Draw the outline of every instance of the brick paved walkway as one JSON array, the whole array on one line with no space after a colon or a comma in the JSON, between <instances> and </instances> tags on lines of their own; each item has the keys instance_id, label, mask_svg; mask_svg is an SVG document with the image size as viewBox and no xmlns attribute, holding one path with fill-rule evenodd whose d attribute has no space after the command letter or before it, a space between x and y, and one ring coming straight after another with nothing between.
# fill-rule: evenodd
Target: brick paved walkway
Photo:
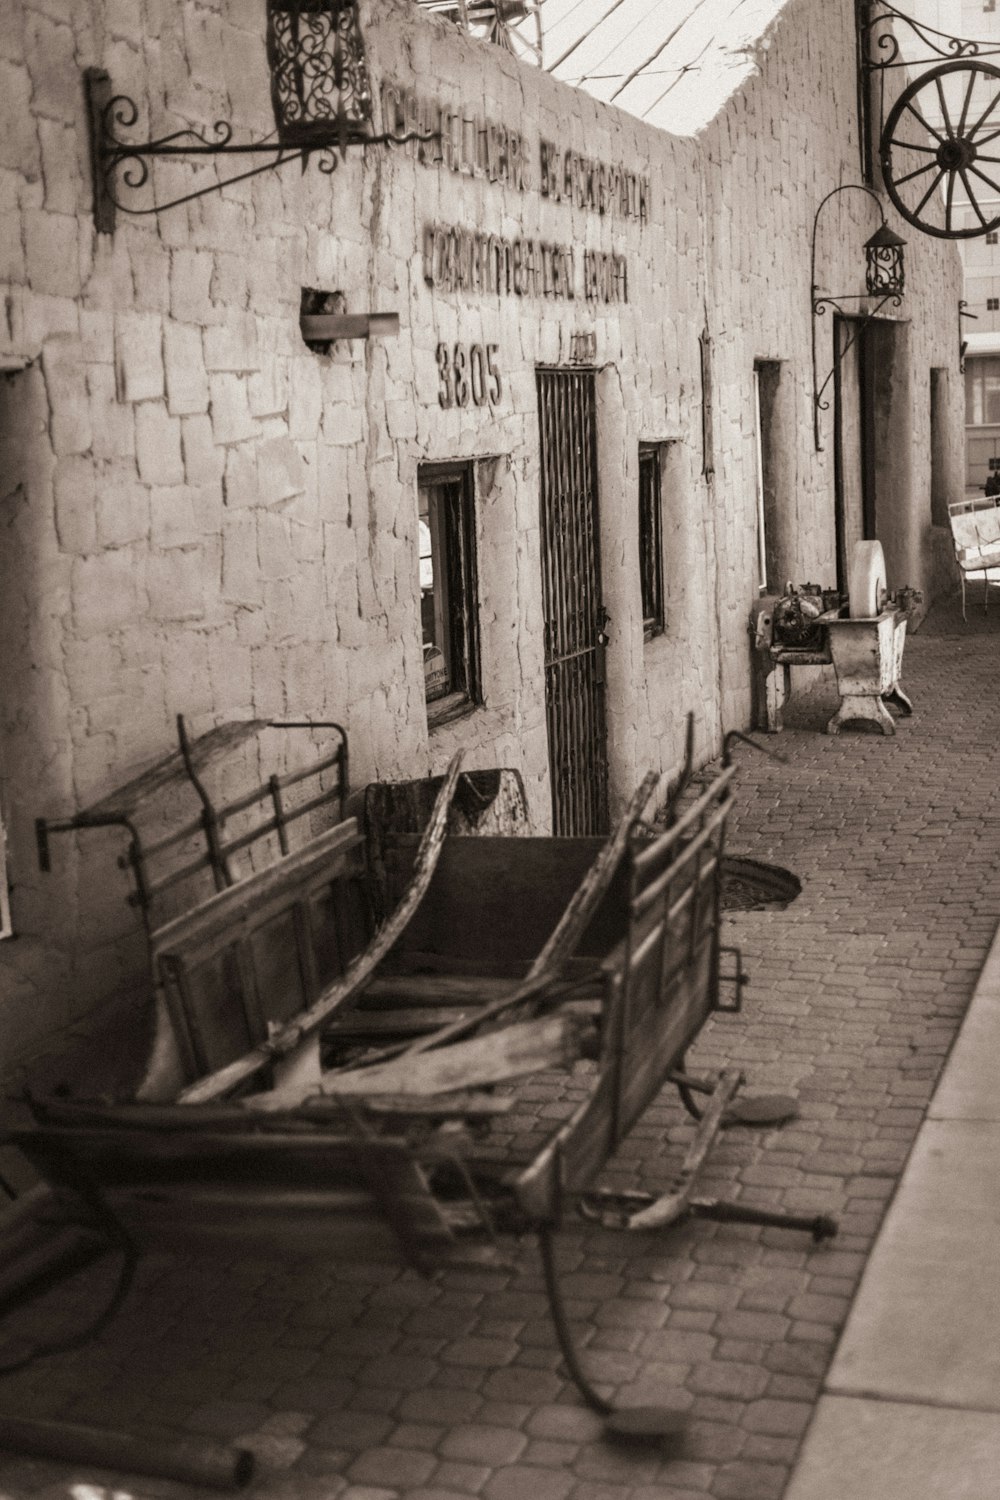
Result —
<instances>
[{"instance_id":1,"label":"brick paved walkway","mask_svg":"<svg viewBox=\"0 0 1000 1500\"><path fill-rule=\"evenodd\" d=\"M730 850L789 867L803 880L803 895L786 910L732 916L726 938L741 945L752 980L743 1015L720 1018L700 1038L691 1066L742 1065L752 1092L792 1091L801 1116L780 1130L730 1130L718 1142L700 1186L757 1203L839 1215L842 1233L831 1246L814 1247L804 1234L693 1221L661 1239L573 1227L560 1240L566 1290L594 1381L616 1400L666 1402L688 1414L684 1446L676 1453L611 1447L560 1371L534 1246L520 1246L514 1273L452 1272L433 1282L380 1266L217 1265L204 1260L149 1259L116 1322L95 1342L2 1382L2 1409L144 1428L147 1423L240 1440L260 1457L253 1496L310 1500L654 1500L779 1500L867 1255L1000 917L1000 790L993 757L1000 730L1000 603L990 618L940 610L907 645L904 679L917 711L893 740L850 732L837 739L818 733L835 706L827 690L797 704L789 731L769 742L790 757L786 767L743 749ZM100 1500L191 1495L186 1488L21 1460L0 1461L0 1496ZM691 1130L675 1099L664 1097L637 1128L609 1177L617 1184L663 1186ZM22 1331L56 1330L106 1293L109 1272L100 1268L22 1316ZM528 1089L515 1128L525 1132L570 1110L580 1083L539 1079Z\"/></svg>"}]
</instances>

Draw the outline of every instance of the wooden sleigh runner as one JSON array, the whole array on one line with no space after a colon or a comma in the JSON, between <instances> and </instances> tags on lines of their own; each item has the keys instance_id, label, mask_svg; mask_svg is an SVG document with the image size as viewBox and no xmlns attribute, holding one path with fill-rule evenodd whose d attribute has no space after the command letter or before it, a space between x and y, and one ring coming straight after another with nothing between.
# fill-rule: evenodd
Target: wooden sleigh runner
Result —
<instances>
[{"instance_id":1,"label":"wooden sleigh runner","mask_svg":"<svg viewBox=\"0 0 1000 1500\"><path fill-rule=\"evenodd\" d=\"M43 1176L46 1229L121 1248L127 1261L146 1248L244 1247L251 1254L364 1256L399 1255L422 1270L501 1255L504 1232L538 1231L556 1327L570 1373L589 1402L628 1428L644 1421L614 1413L585 1379L562 1307L550 1238L570 1210L627 1229L665 1228L690 1213L805 1229L819 1239L836 1231L829 1218L788 1216L693 1197L697 1171L743 1078L734 1068L707 1082L684 1073L684 1055L713 1010L738 1008L743 977L737 951L728 950L731 974L721 974L720 907L724 840L734 772L727 748L722 769L700 790L690 787L690 762L657 825L645 820L658 778L646 777L610 838L559 838L476 831L491 824L468 804L507 802L506 828L518 826L519 787L514 773L462 773L456 758L424 818L429 783L368 789L366 832L349 816L150 930L159 1024L143 1080L129 1100L32 1099L34 1123L7 1135ZM662 1197L603 1195L596 1185L603 1166L668 1081L700 1122L684 1163ZM570 1117L524 1141L506 1123L516 1110L519 1079L568 1067L587 1084ZM14 1255L7 1257L7 1298L19 1291ZM225 849L225 818L215 817L215 850ZM34 1263L20 1291L46 1284Z\"/></svg>"}]
</instances>

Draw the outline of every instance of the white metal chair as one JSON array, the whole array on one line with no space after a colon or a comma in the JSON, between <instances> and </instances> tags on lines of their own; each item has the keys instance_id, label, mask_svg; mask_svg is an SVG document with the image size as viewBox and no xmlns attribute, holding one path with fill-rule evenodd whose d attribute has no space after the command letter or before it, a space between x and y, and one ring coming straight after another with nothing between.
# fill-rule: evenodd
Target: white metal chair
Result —
<instances>
[{"instance_id":1,"label":"white metal chair","mask_svg":"<svg viewBox=\"0 0 1000 1500\"><path fill-rule=\"evenodd\" d=\"M981 572L984 578L984 613L988 608L989 585L987 569L1000 567L1000 497L984 497L969 498L949 505L949 517L956 559L961 579L963 620L967 619L965 583L967 574Z\"/></svg>"}]
</instances>

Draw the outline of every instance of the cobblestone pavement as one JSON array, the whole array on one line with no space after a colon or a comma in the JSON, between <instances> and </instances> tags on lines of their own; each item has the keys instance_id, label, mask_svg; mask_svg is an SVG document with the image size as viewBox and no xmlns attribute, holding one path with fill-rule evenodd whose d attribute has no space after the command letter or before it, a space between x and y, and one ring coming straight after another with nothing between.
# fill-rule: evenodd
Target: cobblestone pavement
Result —
<instances>
[{"instance_id":1,"label":"cobblestone pavement","mask_svg":"<svg viewBox=\"0 0 1000 1500\"><path fill-rule=\"evenodd\" d=\"M713 1150L700 1188L763 1205L839 1216L840 1236L818 1248L802 1233L691 1221L661 1238L574 1227L560 1236L565 1288L591 1375L604 1393L623 1402L665 1402L688 1416L684 1441L672 1450L612 1447L560 1369L534 1245L516 1246L512 1273L454 1271L428 1282L395 1267L243 1264L160 1258L145 1262L123 1309L98 1340L3 1381L2 1409L143 1429L149 1424L240 1441L259 1455L252 1496L323 1500L659 1500L779 1500L856 1285L1000 917L1000 792L993 754L1000 732L1000 604L991 617L942 610L907 644L904 679L917 710L892 740L860 733L818 734L835 705L826 688L798 704L789 731L769 742L790 757L785 766L743 748L730 849L795 871L804 891L787 910L732 915L726 925L753 978L743 1014L714 1020L688 1061L695 1070L736 1063L748 1073L748 1092L791 1091L800 1117L780 1129L726 1131ZM14 1459L0 1462L0 1495L58 1500L121 1500L192 1495L182 1486ZM663 1187L691 1131L671 1091L647 1113L608 1175L613 1183ZM54 1334L107 1294L110 1270L101 1266L32 1309L10 1333ZM543 1078L524 1088L516 1128L526 1133L569 1112L580 1081Z\"/></svg>"}]
</instances>

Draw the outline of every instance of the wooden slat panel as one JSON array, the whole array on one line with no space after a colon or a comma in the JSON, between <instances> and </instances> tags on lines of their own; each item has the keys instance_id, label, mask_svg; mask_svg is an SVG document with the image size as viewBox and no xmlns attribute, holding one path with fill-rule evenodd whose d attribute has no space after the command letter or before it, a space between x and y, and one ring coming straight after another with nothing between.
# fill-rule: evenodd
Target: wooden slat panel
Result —
<instances>
[{"instance_id":1,"label":"wooden slat panel","mask_svg":"<svg viewBox=\"0 0 1000 1500\"><path fill-rule=\"evenodd\" d=\"M457 1018L466 1017L471 1013L468 1006L457 1005L434 1007L407 1004L380 1010L355 1010L339 1014L325 1031L324 1036L327 1040L361 1039L384 1040L390 1037L422 1036Z\"/></svg>"},{"instance_id":2,"label":"wooden slat panel","mask_svg":"<svg viewBox=\"0 0 1000 1500\"><path fill-rule=\"evenodd\" d=\"M164 952L181 956L189 964L201 963L260 926L289 905L289 892L307 892L334 878L338 869L354 857L355 862L364 840L353 817L322 834L299 851L231 886L158 930L151 936L154 961Z\"/></svg>"},{"instance_id":3,"label":"wooden slat panel","mask_svg":"<svg viewBox=\"0 0 1000 1500\"><path fill-rule=\"evenodd\" d=\"M395 1009L412 1005L425 1006L429 1004L463 1006L493 999L510 989L510 980L505 976L495 978L476 975L457 975L450 973L417 973L379 976L370 983L351 1011L352 1022L386 1007Z\"/></svg>"},{"instance_id":4,"label":"wooden slat panel","mask_svg":"<svg viewBox=\"0 0 1000 1500\"><path fill-rule=\"evenodd\" d=\"M296 905L292 904L289 908L256 929L247 945L252 955L253 984L260 998L258 1007L261 1021L265 1023L250 1039L253 1045L267 1036L267 1023L287 1021L309 1004L312 998L303 979L303 960L299 945L300 937L307 940L308 934L299 931L296 919Z\"/></svg>"},{"instance_id":5,"label":"wooden slat panel","mask_svg":"<svg viewBox=\"0 0 1000 1500\"><path fill-rule=\"evenodd\" d=\"M735 767L728 767L723 769L709 788L693 803L686 809L676 823L650 844L636 853L634 863L637 878L643 883L650 879L668 863L676 850L683 842L694 825L699 823L708 810L718 805L724 818L728 811L728 799L723 796L735 773Z\"/></svg>"},{"instance_id":6,"label":"wooden slat panel","mask_svg":"<svg viewBox=\"0 0 1000 1500\"><path fill-rule=\"evenodd\" d=\"M548 1069L569 1066L579 1054L579 1025L570 1015L558 1014L541 1019L510 1024L482 1036L417 1054L415 1048L393 1060L363 1068L324 1073L321 1085L322 1093L336 1098L378 1093L427 1095L489 1085ZM245 1100L248 1110L288 1109L315 1090L313 1083L305 1086L276 1087L267 1093L255 1095Z\"/></svg>"},{"instance_id":7,"label":"wooden slat panel","mask_svg":"<svg viewBox=\"0 0 1000 1500\"><path fill-rule=\"evenodd\" d=\"M311 1195L284 1193L259 1196L251 1201L245 1194L220 1192L216 1194L178 1192L155 1199L120 1192L109 1194L109 1205L139 1243L155 1248L212 1249L224 1244L251 1254L397 1259L402 1251L419 1259L447 1251L455 1240L448 1223L430 1199L396 1197L400 1224L405 1223L402 1238L371 1192L332 1190Z\"/></svg>"},{"instance_id":8,"label":"wooden slat panel","mask_svg":"<svg viewBox=\"0 0 1000 1500\"><path fill-rule=\"evenodd\" d=\"M448 840L429 890L395 956L402 956L409 948L451 956L477 958L483 974L491 974L494 964L509 966L513 960L534 961L605 843L600 838L520 838L459 837ZM607 895L581 938L576 952L601 956L621 936L623 903L626 898L626 876L624 871L613 876Z\"/></svg>"}]
</instances>

